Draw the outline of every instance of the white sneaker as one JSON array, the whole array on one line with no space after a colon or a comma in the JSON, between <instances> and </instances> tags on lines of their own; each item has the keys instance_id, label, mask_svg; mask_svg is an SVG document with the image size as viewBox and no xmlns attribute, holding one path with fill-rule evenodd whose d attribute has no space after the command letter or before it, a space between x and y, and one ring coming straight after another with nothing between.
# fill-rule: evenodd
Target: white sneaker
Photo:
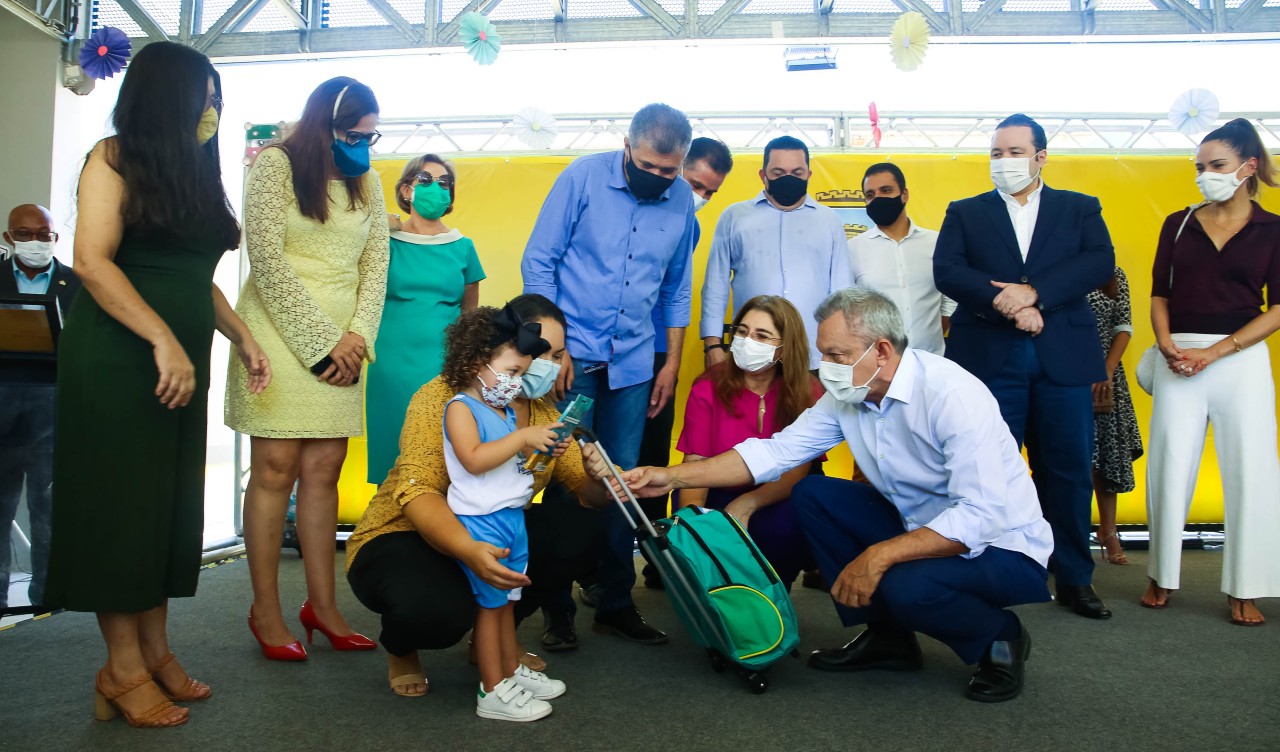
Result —
<instances>
[{"instance_id":1,"label":"white sneaker","mask_svg":"<svg viewBox=\"0 0 1280 752\"><path fill-rule=\"evenodd\" d=\"M549 678L545 673L532 670L521 663L511 679L527 690L531 692L537 700L547 700L556 698L564 694L567 688L565 682Z\"/></svg>"},{"instance_id":2,"label":"white sneaker","mask_svg":"<svg viewBox=\"0 0 1280 752\"><path fill-rule=\"evenodd\" d=\"M481 685L477 698L477 715L483 718L519 722L535 721L552 713L552 705L535 697L533 693L515 681L515 677L509 677L496 685L493 691L485 694Z\"/></svg>"}]
</instances>

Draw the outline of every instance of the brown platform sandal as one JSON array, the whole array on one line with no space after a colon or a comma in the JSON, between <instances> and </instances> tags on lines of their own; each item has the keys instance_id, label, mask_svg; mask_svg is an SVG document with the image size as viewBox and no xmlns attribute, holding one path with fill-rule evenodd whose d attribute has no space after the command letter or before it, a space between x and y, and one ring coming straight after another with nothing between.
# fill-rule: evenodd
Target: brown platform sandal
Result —
<instances>
[{"instance_id":1,"label":"brown platform sandal","mask_svg":"<svg viewBox=\"0 0 1280 752\"><path fill-rule=\"evenodd\" d=\"M95 679L95 718L100 721L109 721L122 714L131 727L164 728L184 725L189 719L188 711L175 705L170 701L164 700L139 715L135 716L118 704L117 700L149 683L154 683L150 674L145 674L121 687L108 689L104 680L105 668L99 671ZM173 708L182 711L180 717L172 713ZM170 718L179 718L170 722Z\"/></svg>"},{"instance_id":2,"label":"brown platform sandal","mask_svg":"<svg viewBox=\"0 0 1280 752\"><path fill-rule=\"evenodd\" d=\"M1163 609L1167 607L1173 591L1169 589L1159 586L1154 580L1149 578L1149 583L1148 590L1164 590L1164 600L1160 601L1146 602L1146 592L1140 600L1140 605L1146 608L1158 610ZM1158 597L1159 593L1152 593Z\"/></svg>"},{"instance_id":3,"label":"brown platform sandal","mask_svg":"<svg viewBox=\"0 0 1280 752\"><path fill-rule=\"evenodd\" d=\"M203 700L210 698L212 694L211 689L208 685L184 673L185 678L181 690L172 693L167 686L157 674L175 660L175 656L171 651L159 664L147 669L162 691L171 701L180 702L191 702Z\"/></svg>"}]
</instances>

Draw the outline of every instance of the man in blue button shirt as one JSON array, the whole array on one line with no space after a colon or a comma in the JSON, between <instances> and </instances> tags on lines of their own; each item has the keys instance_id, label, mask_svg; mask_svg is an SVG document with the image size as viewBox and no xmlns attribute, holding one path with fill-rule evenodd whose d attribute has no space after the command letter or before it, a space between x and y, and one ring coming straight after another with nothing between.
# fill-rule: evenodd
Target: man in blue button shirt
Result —
<instances>
[{"instance_id":1,"label":"man in blue button shirt","mask_svg":"<svg viewBox=\"0 0 1280 752\"><path fill-rule=\"evenodd\" d=\"M30 528L32 577L27 593L31 604L39 605L43 599L50 534L54 402L53 371L33 370L7 364L0 367L0 609L8 607L8 586L11 557L10 531L25 483ZM0 266L0 296L56 295L64 318L81 283L70 267L52 257L58 234L52 231L52 217L46 208L35 205L22 205L10 212L3 240L13 250L11 258Z\"/></svg>"},{"instance_id":2,"label":"man in blue button shirt","mask_svg":"<svg viewBox=\"0 0 1280 752\"><path fill-rule=\"evenodd\" d=\"M594 425L613 462L625 468L635 466L646 416L658 414L674 394L685 330L690 321L692 253L699 236L690 184L678 178L693 135L685 114L665 104L650 104L634 115L622 150L582 157L570 164L557 179L543 205L521 262L525 293L538 293L557 303L568 319L566 364L557 382L556 396L567 400L581 393L595 399L594 409L583 423ZM648 645L666 642L666 635L646 624L632 602L634 533L617 507L605 511L595 629ZM661 307L668 355L665 367L654 377L654 307ZM552 625L549 611L549 630L569 639L544 638L544 645L553 650L577 645L570 624ZM562 620L572 607L571 597L566 592L550 607Z\"/></svg>"},{"instance_id":3,"label":"man in blue button shirt","mask_svg":"<svg viewBox=\"0 0 1280 752\"><path fill-rule=\"evenodd\" d=\"M980 666L965 690L970 699L985 702L1007 701L1020 693L1031 639L1009 606L1049 600L1046 566L1053 547L1052 533L1041 512L1034 485L994 397L980 381L955 363L922 350L907 349L906 329L894 304L879 292L850 288L835 293L818 306L819 377L828 393L782 432L767 440L750 439L718 457L668 468L639 468L624 475L630 487L646 497L675 488L725 487L768 482L846 441L869 484L812 475L795 486L791 498L845 626L867 624L867 629L842 648L814 651L810 666L828 671L917 670L923 666L916 631L946 643L966 663Z\"/></svg>"},{"instance_id":4,"label":"man in blue button shirt","mask_svg":"<svg viewBox=\"0 0 1280 752\"><path fill-rule=\"evenodd\" d=\"M820 357L814 344L815 326L810 315L827 295L852 284L844 227L834 210L821 205L808 196L808 181L811 175L807 145L792 136L782 136L769 141L764 150L764 165L759 174L764 188L756 198L729 206L718 220L711 248L702 293L702 313L700 327L707 368L726 359L721 343L730 290L734 302L729 314L757 295L778 295L793 303L803 317L810 345L810 368L816 368Z\"/></svg>"}]
</instances>

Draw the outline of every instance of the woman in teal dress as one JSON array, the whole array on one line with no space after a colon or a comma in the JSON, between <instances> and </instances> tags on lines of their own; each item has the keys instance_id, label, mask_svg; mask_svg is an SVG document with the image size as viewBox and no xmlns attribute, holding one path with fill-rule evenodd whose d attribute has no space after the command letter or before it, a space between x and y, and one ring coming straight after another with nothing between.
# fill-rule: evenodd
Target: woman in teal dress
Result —
<instances>
[{"instance_id":1,"label":"woman in teal dress","mask_svg":"<svg viewBox=\"0 0 1280 752\"><path fill-rule=\"evenodd\" d=\"M391 236L386 299L376 346L378 361L369 367L366 400L369 483L381 484L398 456L399 437L409 402L418 389L441 373L444 353L444 329L462 313L478 306L480 280L486 278L472 241L444 224L442 218L452 211L456 190L456 175L452 165L432 153L409 161L396 186L396 202L409 216Z\"/></svg>"}]
</instances>

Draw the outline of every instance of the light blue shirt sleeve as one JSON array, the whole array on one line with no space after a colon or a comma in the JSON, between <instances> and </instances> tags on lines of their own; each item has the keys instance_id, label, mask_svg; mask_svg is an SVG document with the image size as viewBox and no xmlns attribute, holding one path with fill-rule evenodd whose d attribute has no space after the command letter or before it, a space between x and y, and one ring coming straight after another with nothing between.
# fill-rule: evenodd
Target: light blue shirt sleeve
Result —
<instances>
[{"instance_id":1,"label":"light blue shirt sleeve","mask_svg":"<svg viewBox=\"0 0 1280 752\"><path fill-rule=\"evenodd\" d=\"M998 411L990 409L986 400L967 400L958 394L937 405L934 426L937 443L942 452L946 478L946 491L950 505L925 525L943 537L963 544L968 549L965 558L975 557L1016 525L1011 523L1008 504L1014 491L1009 486L999 443L989 438L1004 426L996 426L993 421L1002 420Z\"/></svg>"},{"instance_id":2,"label":"light blue shirt sleeve","mask_svg":"<svg viewBox=\"0 0 1280 752\"><path fill-rule=\"evenodd\" d=\"M690 210L683 234L675 252L669 262L659 292L658 306L662 311L662 318L665 328L685 328L690 324L691 314L693 255L700 233L699 226L693 215L691 203ZM656 338L665 338L665 330L655 331Z\"/></svg>"},{"instance_id":3,"label":"light blue shirt sleeve","mask_svg":"<svg viewBox=\"0 0 1280 752\"><path fill-rule=\"evenodd\" d=\"M582 186L574 166L570 165L558 176L542 206L522 258L521 269L525 294L541 294L553 302L559 303L557 269L559 262L566 252L580 209Z\"/></svg>"},{"instance_id":4,"label":"light blue shirt sleeve","mask_svg":"<svg viewBox=\"0 0 1280 752\"><path fill-rule=\"evenodd\" d=\"M721 215L717 223L708 259L701 300L700 337L722 337L731 281L733 250L737 238L734 228L735 207L731 207Z\"/></svg>"},{"instance_id":5,"label":"light blue shirt sleeve","mask_svg":"<svg viewBox=\"0 0 1280 752\"><path fill-rule=\"evenodd\" d=\"M748 439L735 447L757 484L778 480L786 471L817 458L844 441L844 434L838 415L833 412L839 408L839 404L829 395L824 395L819 402L800 415L790 426L768 439Z\"/></svg>"},{"instance_id":6,"label":"light blue shirt sleeve","mask_svg":"<svg viewBox=\"0 0 1280 752\"><path fill-rule=\"evenodd\" d=\"M849 255L848 242L843 225L838 216L833 213L832 231L830 257L831 255L829 293L852 286L854 282ZM808 312L811 316L814 312Z\"/></svg>"}]
</instances>

